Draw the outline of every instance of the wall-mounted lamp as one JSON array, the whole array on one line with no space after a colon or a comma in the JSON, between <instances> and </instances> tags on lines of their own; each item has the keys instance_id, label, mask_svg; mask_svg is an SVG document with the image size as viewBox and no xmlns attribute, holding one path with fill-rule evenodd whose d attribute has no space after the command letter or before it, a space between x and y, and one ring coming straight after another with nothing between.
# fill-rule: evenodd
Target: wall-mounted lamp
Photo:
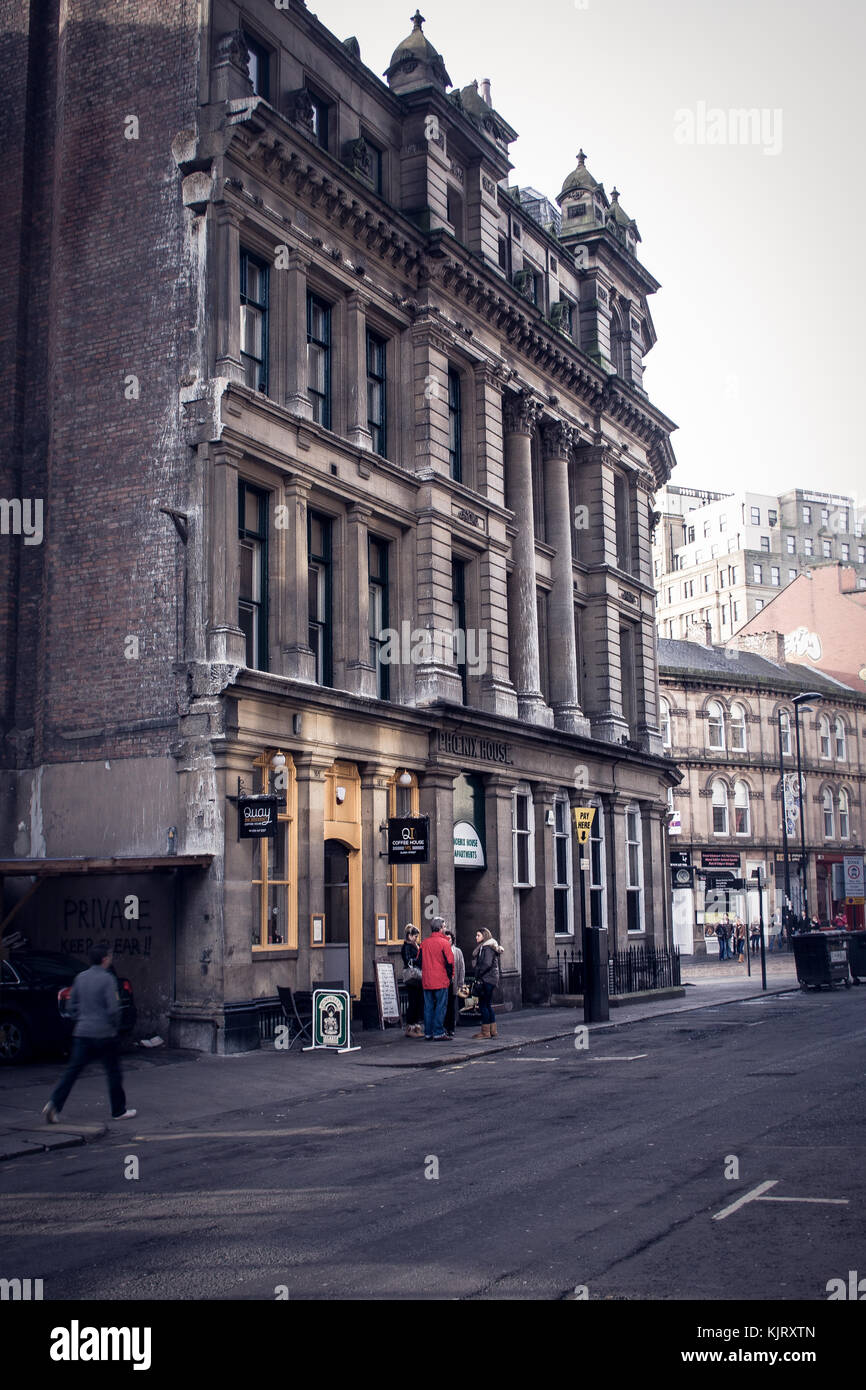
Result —
<instances>
[{"instance_id":1,"label":"wall-mounted lamp","mask_svg":"<svg viewBox=\"0 0 866 1390\"><path fill-rule=\"evenodd\" d=\"M292 717L292 724L293 734L300 736L302 730L302 715L299 713L294 713Z\"/></svg>"},{"instance_id":2,"label":"wall-mounted lamp","mask_svg":"<svg viewBox=\"0 0 866 1390\"><path fill-rule=\"evenodd\" d=\"M553 808L547 808L545 815L545 824L552 827L555 823L555 818Z\"/></svg>"},{"instance_id":3,"label":"wall-mounted lamp","mask_svg":"<svg viewBox=\"0 0 866 1390\"><path fill-rule=\"evenodd\" d=\"M397 780L399 785L402 787L411 787L413 780L412 775L404 769L400 774Z\"/></svg>"},{"instance_id":4,"label":"wall-mounted lamp","mask_svg":"<svg viewBox=\"0 0 866 1390\"><path fill-rule=\"evenodd\" d=\"M346 798L346 787L337 785L335 789L335 796L337 804L342 805Z\"/></svg>"},{"instance_id":5,"label":"wall-mounted lamp","mask_svg":"<svg viewBox=\"0 0 866 1390\"><path fill-rule=\"evenodd\" d=\"M271 757L271 768L276 772L286 767L286 756L279 750Z\"/></svg>"}]
</instances>

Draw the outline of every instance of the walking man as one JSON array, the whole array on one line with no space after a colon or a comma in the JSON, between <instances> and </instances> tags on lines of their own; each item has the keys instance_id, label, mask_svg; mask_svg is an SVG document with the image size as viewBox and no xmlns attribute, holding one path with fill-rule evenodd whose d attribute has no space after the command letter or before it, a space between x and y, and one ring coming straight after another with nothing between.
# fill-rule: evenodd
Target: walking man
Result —
<instances>
[{"instance_id":1,"label":"walking man","mask_svg":"<svg viewBox=\"0 0 866 1390\"><path fill-rule=\"evenodd\" d=\"M47 1123L56 1123L76 1079L89 1062L99 1059L103 1062L108 1082L112 1119L132 1119L138 1112L127 1109L121 1074L118 1031L121 1011L114 974L110 973L112 953L96 945L89 952L90 968L75 977L67 1007L67 1014L76 1020L69 1065L42 1112Z\"/></svg>"},{"instance_id":2,"label":"walking man","mask_svg":"<svg viewBox=\"0 0 866 1390\"><path fill-rule=\"evenodd\" d=\"M449 988L454 970L454 958L449 939L443 934L444 919L436 916L431 923L431 934L422 944L422 985L424 992L424 1030L426 1040L447 1040L444 1024Z\"/></svg>"}]
</instances>

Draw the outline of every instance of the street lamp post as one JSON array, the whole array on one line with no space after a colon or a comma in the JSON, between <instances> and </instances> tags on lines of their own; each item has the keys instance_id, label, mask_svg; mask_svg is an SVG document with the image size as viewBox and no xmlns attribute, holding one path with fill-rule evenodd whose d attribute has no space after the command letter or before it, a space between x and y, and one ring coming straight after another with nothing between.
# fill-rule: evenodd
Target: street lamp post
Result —
<instances>
[{"instance_id":1,"label":"street lamp post","mask_svg":"<svg viewBox=\"0 0 866 1390\"><path fill-rule=\"evenodd\" d=\"M809 923L808 896L808 873L805 838L805 793L802 774L800 729L799 713L802 705L806 713L809 708L806 702L812 700L821 700L822 696L820 692L808 691L801 693L793 698L795 713L796 749L799 801L802 894L803 904L804 929L808 931Z\"/></svg>"},{"instance_id":2,"label":"street lamp post","mask_svg":"<svg viewBox=\"0 0 866 1390\"><path fill-rule=\"evenodd\" d=\"M790 932L790 907L791 899L790 866L787 827L787 802L784 761L784 751L782 733L782 712L781 708L777 715L782 813L782 837L784 872L784 897L781 917L782 933L780 939L788 944ZM790 720L788 721L788 731L789 751L790 753Z\"/></svg>"}]
</instances>

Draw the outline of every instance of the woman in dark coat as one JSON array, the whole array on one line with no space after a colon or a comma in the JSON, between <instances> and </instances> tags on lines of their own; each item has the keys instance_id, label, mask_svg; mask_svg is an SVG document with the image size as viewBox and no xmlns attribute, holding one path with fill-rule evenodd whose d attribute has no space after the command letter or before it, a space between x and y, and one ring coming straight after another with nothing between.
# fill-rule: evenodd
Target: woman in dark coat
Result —
<instances>
[{"instance_id":1,"label":"woman in dark coat","mask_svg":"<svg viewBox=\"0 0 866 1390\"><path fill-rule=\"evenodd\" d=\"M501 978L500 957L502 949L487 928L475 932L477 945L472 956L475 983L480 987L478 993L482 1024L481 1031L472 1037L486 1040L497 1036L495 1013L492 1006L492 996Z\"/></svg>"},{"instance_id":2,"label":"woman in dark coat","mask_svg":"<svg viewBox=\"0 0 866 1390\"><path fill-rule=\"evenodd\" d=\"M420 973L421 963L421 948L419 943L420 931L411 923L406 925L404 942L401 951L403 963L403 979L407 992L407 1003L405 1035L409 1037L423 1037L423 991Z\"/></svg>"}]
</instances>

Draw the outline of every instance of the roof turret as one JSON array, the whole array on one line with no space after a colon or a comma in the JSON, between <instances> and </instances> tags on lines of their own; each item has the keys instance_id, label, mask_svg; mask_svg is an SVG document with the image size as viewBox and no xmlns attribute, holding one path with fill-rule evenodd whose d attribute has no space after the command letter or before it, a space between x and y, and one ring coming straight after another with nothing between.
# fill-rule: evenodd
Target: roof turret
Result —
<instances>
[{"instance_id":1,"label":"roof turret","mask_svg":"<svg viewBox=\"0 0 866 1390\"><path fill-rule=\"evenodd\" d=\"M412 19L412 32L395 49L385 75L392 90L398 93L415 90L429 86L437 86L444 90L452 85L442 58L427 38L422 29L425 19L417 9Z\"/></svg>"}]
</instances>

